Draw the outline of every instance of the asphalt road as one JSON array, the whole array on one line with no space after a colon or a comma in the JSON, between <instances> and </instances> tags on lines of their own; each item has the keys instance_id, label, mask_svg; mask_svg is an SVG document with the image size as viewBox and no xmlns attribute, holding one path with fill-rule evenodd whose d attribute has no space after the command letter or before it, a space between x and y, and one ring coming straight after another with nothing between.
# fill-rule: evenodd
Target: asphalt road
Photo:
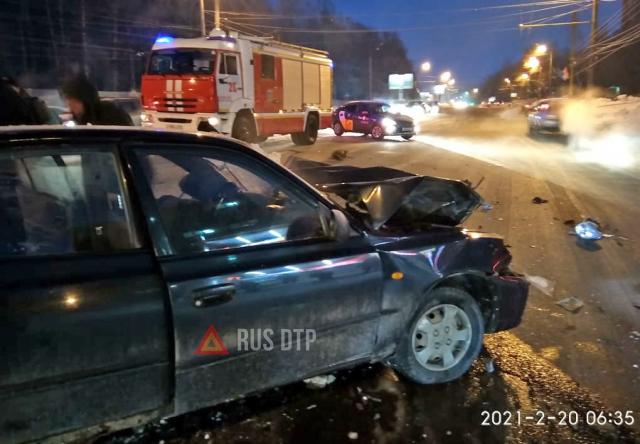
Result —
<instances>
[{"instance_id":1,"label":"asphalt road","mask_svg":"<svg viewBox=\"0 0 640 444\"><path fill-rule=\"evenodd\" d=\"M321 390L311 390L300 383L131 432L122 433L106 438L105 442L319 442L567 442L637 442L640 419L640 210L640 174L632 159L615 163L615 147L603 147L603 152L587 153L554 139L533 140L527 137L523 118L513 114L507 119L488 114L445 116L423 123L423 133L412 142L391 139L380 143L358 135L335 136L324 133L313 147L296 147L285 138L272 139L261 146L269 153L279 153L284 163L290 155L337 164L361 166L384 165L420 174L470 180L494 209L478 212L464 223L469 230L498 233L506 238L514 257L512 268L519 272L543 278L550 284L544 292L533 287L523 324L513 331L487 336L483 353L470 373L459 381L441 386L422 387L408 382L383 366L367 366L338 374L337 381ZM602 224L605 232L614 235L592 246L579 243L564 221L592 217ZM635 426L587 425L588 411L633 411ZM574 314L556 303L567 296L580 299L585 305ZM511 416L511 425L481 425L491 412L498 423ZM568 425L560 420L571 412L577 412L578 424ZM531 203L536 196L549 201L540 205Z\"/></svg>"}]
</instances>

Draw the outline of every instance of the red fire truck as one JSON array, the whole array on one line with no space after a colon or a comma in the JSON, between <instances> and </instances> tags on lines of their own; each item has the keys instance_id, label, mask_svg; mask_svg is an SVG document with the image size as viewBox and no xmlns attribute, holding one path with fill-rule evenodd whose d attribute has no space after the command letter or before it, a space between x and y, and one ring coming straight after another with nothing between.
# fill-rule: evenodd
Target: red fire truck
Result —
<instances>
[{"instance_id":1,"label":"red fire truck","mask_svg":"<svg viewBox=\"0 0 640 444\"><path fill-rule=\"evenodd\" d=\"M183 131L217 131L248 142L261 141L274 134L290 134L294 143L304 145L315 143L319 129L331 128L332 82L332 62L324 51L278 42L270 38L249 36L215 30L208 37L184 39L161 36L155 42L142 82L143 126Z\"/></svg>"}]
</instances>

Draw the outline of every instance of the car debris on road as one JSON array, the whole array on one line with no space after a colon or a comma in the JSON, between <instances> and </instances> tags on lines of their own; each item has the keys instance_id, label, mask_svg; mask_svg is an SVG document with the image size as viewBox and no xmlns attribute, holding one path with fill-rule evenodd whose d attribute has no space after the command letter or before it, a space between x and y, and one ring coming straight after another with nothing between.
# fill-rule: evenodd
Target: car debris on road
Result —
<instances>
[{"instance_id":1,"label":"car debris on road","mask_svg":"<svg viewBox=\"0 0 640 444\"><path fill-rule=\"evenodd\" d=\"M548 203L548 200L540 197L538 196L534 196L536 197L532 198L532 203L535 204L543 204Z\"/></svg>"},{"instance_id":2,"label":"car debris on road","mask_svg":"<svg viewBox=\"0 0 640 444\"><path fill-rule=\"evenodd\" d=\"M585 304L579 299L574 297L569 297L560 300L555 303L560 306L566 310L576 314Z\"/></svg>"},{"instance_id":3,"label":"car debris on road","mask_svg":"<svg viewBox=\"0 0 640 444\"><path fill-rule=\"evenodd\" d=\"M525 275L525 278L532 286L548 296L552 296L554 291L555 286L554 282L547 279L539 276L535 276Z\"/></svg>"},{"instance_id":4,"label":"car debris on road","mask_svg":"<svg viewBox=\"0 0 640 444\"><path fill-rule=\"evenodd\" d=\"M328 374L330 375L322 375L310 378L304 380L304 382L308 388L315 389L322 389L329 385L333 383L336 379L334 375Z\"/></svg>"}]
</instances>

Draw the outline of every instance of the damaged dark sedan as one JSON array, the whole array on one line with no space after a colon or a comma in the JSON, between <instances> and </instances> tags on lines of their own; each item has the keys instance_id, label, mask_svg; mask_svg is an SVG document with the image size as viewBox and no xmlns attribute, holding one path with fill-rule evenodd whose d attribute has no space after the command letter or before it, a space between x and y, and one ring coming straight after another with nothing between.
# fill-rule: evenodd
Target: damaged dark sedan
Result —
<instances>
[{"instance_id":1,"label":"damaged dark sedan","mask_svg":"<svg viewBox=\"0 0 640 444\"><path fill-rule=\"evenodd\" d=\"M480 196L463 182L414 175L387 168L336 167L294 159L289 165L296 175L252 149L226 138L128 129L80 128L72 129L10 129L0 132L0 295L3 315L0 343L5 364L0 369L0 441L18 442L65 434L76 437L179 414L269 388L366 362L383 361L419 384L443 383L463 376L479 354L484 334L516 327L524 311L528 289L525 279L509 270L511 256L500 237L463 230L457 226L482 202Z\"/></svg>"}]
</instances>

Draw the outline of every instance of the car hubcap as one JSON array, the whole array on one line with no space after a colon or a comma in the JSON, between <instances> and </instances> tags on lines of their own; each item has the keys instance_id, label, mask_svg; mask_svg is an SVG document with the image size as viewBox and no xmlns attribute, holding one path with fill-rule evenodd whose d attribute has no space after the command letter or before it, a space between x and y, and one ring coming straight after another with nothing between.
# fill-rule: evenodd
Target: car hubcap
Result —
<instances>
[{"instance_id":1,"label":"car hubcap","mask_svg":"<svg viewBox=\"0 0 640 444\"><path fill-rule=\"evenodd\" d=\"M374 127L372 131L372 135L374 138L378 138L382 137L382 129L379 127Z\"/></svg>"},{"instance_id":2,"label":"car hubcap","mask_svg":"<svg viewBox=\"0 0 640 444\"><path fill-rule=\"evenodd\" d=\"M470 347L472 335L472 330L469 317L461 308L450 304L441 304L431 308L422 315L415 326L413 334L413 351L416 359L425 368L432 371L442 371L450 369L459 363Z\"/></svg>"}]
</instances>

